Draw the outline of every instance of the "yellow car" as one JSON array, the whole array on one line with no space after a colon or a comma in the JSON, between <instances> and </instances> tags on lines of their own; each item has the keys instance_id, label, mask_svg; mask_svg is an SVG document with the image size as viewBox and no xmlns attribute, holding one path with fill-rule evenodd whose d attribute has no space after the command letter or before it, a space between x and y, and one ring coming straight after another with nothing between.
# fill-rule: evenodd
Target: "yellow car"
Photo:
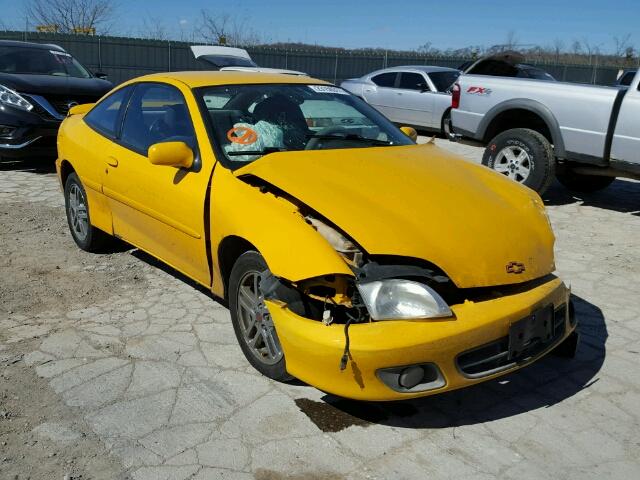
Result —
<instances>
[{"instance_id":1,"label":"yellow car","mask_svg":"<svg viewBox=\"0 0 640 480\"><path fill-rule=\"evenodd\" d=\"M275 380L298 378L326 392L354 399L393 400L429 395L474 384L518 369L561 345L570 354L578 341L567 288L554 274L554 237L539 195L486 168L449 155L432 144L416 145L410 128L399 129L362 100L337 87L309 77L239 72L180 72L143 76L120 85L96 104L73 107L59 130L57 170L64 191L69 228L79 248L96 252L113 235L153 255L228 301L235 333L246 358L258 371Z\"/></svg>"}]
</instances>

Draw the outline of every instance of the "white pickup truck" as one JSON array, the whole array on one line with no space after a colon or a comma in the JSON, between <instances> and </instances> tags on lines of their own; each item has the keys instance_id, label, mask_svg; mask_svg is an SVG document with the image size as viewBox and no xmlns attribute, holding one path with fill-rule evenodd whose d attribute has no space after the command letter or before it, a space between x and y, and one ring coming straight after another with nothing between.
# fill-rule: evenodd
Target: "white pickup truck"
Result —
<instances>
[{"instance_id":1,"label":"white pickup truck","mask_svg":"<svg viewBox=\"0 0 640 480\"><path fill-rule=\"evenodd\" d=\"M640 72L636 74L628 89L509 77L507 67L501 76L478 74L483 69L475 67L460 76L453 88L452 101L452 126L455 134L482 142L486 145L482 163L541 193L545 191L555 176L564 186L576 191L588 192L606 188L617 176L640 179Z\"/></svg>"}]
</instances>

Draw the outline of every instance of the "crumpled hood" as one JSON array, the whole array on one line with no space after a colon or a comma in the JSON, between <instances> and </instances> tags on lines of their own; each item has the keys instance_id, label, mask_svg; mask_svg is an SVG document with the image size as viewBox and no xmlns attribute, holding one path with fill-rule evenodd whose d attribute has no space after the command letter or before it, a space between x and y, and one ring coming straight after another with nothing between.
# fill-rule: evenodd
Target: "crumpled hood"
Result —
<instances>
[{"instance_id":1,"label":"crumpled hood","mask_svg":"<svg viewBox=\"0 0 640 480\"><path fill-rule=\"evenodd\" d=\"M407 256L426 260L438 266L461 288L489 286L517 283L541 277L555 270L553 255L554 237L537 194L497 173L447 153L431 144L409 146L271 153L235 172L235 176L253 175L283 190L330 220L362 246L370 254Z\"/></svg>"}]
</instances>

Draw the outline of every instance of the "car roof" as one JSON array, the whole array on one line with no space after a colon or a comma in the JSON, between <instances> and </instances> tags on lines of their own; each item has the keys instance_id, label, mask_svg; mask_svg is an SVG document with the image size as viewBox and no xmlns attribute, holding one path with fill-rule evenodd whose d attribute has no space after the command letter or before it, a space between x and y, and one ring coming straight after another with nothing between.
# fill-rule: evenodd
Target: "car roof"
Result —
<instances>
[{"instance_id":1,"label":"car roof","mask_svg":"<svg viewBox=\"0 0 640 480\"><path fill-rule=\"evenodd\" d=\"M404 66L399 66L391 67L375 71L367 75L368 76L387 72L410 71L421 72L425 73L444 72L459 72L459 70L453 68L437 66L421 65L408 65Z\"/></svg>"},{"instance_id":2,"label":"car roof","mask_svg":"<svg viewBox=\"0 0 640 480\"><path fill-rule=\"evenodd\" d=\"M25 47L31 48L35 48L47 50L56 49L54 50L64 51L63 47L53 44L45 44L39 43L18 41L8 40L0 40L0 46L18 47L27 48Z\"/></svg>"},{"instance_id":3,"label":"car roof","mask_svg":"<svg viewBox=\"0 0 640 480\"><path fill-rule=\"evenodd\" d=\"M271 73L265 73L249 71L191 71L171 72L151 74L135 78L126 83L145 81L179 81L193 88L208 86L239 84L330 84L327 82L305 76Z\"/></svg>"}]
</instances>

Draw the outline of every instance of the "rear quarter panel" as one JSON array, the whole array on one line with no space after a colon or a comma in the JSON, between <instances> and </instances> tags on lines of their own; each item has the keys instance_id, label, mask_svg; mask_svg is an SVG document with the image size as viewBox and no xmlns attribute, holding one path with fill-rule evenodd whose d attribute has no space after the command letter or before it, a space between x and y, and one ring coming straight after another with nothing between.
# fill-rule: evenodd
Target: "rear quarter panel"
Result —
<instances>
[{"instance_id":1,"label":"rear quarter panel","mask_svg":"<svg viewBox=\"0 0 640 480\"><path fill-rule=\"evenodd\" d=\"M106 164L97 156L96 152L100 152L105 158L111 147L111 141L91 129L83 120L84 115L73 115L66 118L62 123L58 133L58 164L68 163L78 176L86 192L90 211L91 222L96 227L108 233L113 233L111 213L101 187Z\"/></svg>"},{"instance_id":2,"label":"rear quarter panel","mask_svg":"<svg viewBox=\"0 0 640 480\"><path fill-rule=\"evenodd\" d=\"M514 79L475 75L462 75L459 80L461 91L460 108L453 113L454 128L460 128L470 132L477 132L483 117L493 108L504 102L520 99L533 100L547 107L557 120L564 142L566 151L593 156L602 156L610 117L617 89L610 87L606 87L537 80ZM479 87L483 93L477 93L478 89L473 87Z\"/></svg>"}]
</instances>

